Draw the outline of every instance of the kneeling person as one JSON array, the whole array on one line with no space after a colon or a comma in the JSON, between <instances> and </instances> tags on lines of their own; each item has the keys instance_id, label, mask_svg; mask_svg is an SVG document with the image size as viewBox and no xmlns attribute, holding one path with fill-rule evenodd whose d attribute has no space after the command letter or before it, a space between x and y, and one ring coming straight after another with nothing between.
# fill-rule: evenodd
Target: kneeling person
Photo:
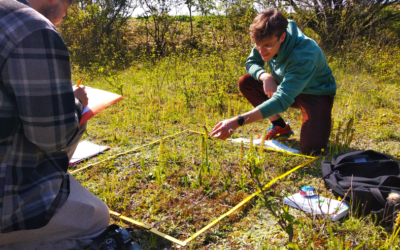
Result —
<instances>
[{"instance_id":1,"label":"kneeling person","mask_svg":"<svg viewBox=\"0 0 400 250\"><path fill-rule=\"evenodd\" d=\"M290 137L293 133L289 125L282 118L279 113L286 111L289 107L301 109L303 117L300 139L300 145L302 153L318 153L327 146L331 129L331 114L333 103L333 98L336 93L336 84L322 51L316 43L301 32L294 21L287 20L282 13L276 10L268 10L260 13L254 20L250 28L250 38L257 44L252 50L245 64L248 73L239 79L239 89L245 97L255 108L251 111L240 116L219 122L211 135L221 139L227 139L233 131L240 126L267 118L271 121L272 125L267 131L266 139L276 139L281 140ZM269 75L264 68L265 62L267 62L271 72Z\"/></svg>"},{"instance_id":2,"label":"kneeling person","mask_svg":"<svg viewBox=\"0 0 400 250\"><path fill-rule=\"evenodd\" d=\"M108 227L110 219L107 205L82 186L67 172L70 159L87 125L79 125L82 112L88 101L84 88L80 87L73 90L71 82L71 74L68 50L54 25L61 22L72 0L36 0L22 1L8 0L0 2L0 45L1 49L0 64L0 249L67 249L78 248L91 243L92 239L102 233Z\"/></svg>"}]
</instances>

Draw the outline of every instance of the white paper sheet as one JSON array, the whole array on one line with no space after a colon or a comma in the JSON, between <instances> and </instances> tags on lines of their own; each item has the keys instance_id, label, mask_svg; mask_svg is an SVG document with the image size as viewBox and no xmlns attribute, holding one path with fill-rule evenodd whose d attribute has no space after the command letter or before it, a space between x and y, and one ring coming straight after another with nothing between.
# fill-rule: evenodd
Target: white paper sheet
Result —
<instances>
[{"instance_id":1,"label":"white paper sheet","mask_svg":"<svg viewBox=\"0 0 400 250\"><path fill-rule=\"evenodd\" d=\"M300 154L302 153L298 150L290 147L284 143L276 140L266 140L264 143L264 147L267 148L278 150L280 150L292 153ZM232 139L230 140L234 143L238 143L240 144L243 140L243 143L250 143L250 139L244 138L235 138L237 139ZM261 143L261 139L253 139L253 144L259 146Z\"/></svg>"},{"instance_id":2,"label":"white paper sheet","mask_svg":"<svg viewBox=\"0 0 400 250\"><path fill-rule=\"evenodd\" d=\"M110 147L106 146L97 145L88 141L83 141L78 144L78 145L74 153L70 162L70 166L96 155L102 152L110 149Z\"/></svg>"},{"instance_id":3,"label":"white paper sheet","mask_svg":"<svg viewBox=\"0 0 400 250\"><path fill-rule=\"evenodd\" d=\"M336 221L344 217L348 212L349 207L346 203L333 199L331 199L316 195L311 197L307 197L303 196L299 193L293 195L288 197L285 197L283 203L290 206L304 211L310 213L323 215L326 218L328 215L332 221Z\"/></svg>"}]
</instances>

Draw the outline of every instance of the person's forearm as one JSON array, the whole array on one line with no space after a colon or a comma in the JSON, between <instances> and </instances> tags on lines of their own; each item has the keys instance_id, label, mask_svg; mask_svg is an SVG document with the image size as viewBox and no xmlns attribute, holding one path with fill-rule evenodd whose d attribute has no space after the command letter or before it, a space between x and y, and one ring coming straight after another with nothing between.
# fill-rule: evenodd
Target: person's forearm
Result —
<instances>
[{"instance_id":1,"label":"person's forearm","mask_svg":"<svg viewBox=\"0 0 400 250\"><path fill-rule=\"evenodd\" d=\"M232 118L219 122L214 128L210 136L220 139L224 140L230 137L234 131L238 129L240 126L238 122L238 118L236 117L232 117ZM263 116L258 108L256 108L242 115L245 120L244 124L248 124L261 120Z\"/></svg>"},{"instance_id":2,"label":"person's forearm","mask_svg":"<svg viewBox=\"0 0 400 250\"><path fill-rule=\"evenodd\" d=\"M262 82L268 73L266 72L264 72L260 74L258 80Z\"/></svg>"},{"instance_id":3,"label":"person's forearm","mask_svg":"<svg viewBox=\"0 0 400 250\"><path fill-rule=\"evenodd\" d=\"M245 121L244 125L256 122L262 120L263 118L261 111L257 108L254 108L254 109L250 111L243 114L242 115Z\"/></svg>"},{"instance_id":4,"label":"person's forearm","mask_svg":"<svg viewBox=\"0 0 400 250\"><path fill-rule=\"evenodd\" d=\"M261 74L266 71L265 70L264 67L265 63L262 59L261 56L258 51L254 48L253 49L250 54L246 61L245 66L247 74L248 72L254 79L258 80L260 75Z\"/></svg>"},{"instance_id":5,"label":"person's forearm","mask_svg":"<svg viewBox=\"0 0 400 250\"><path fill-rule=\"evenodd\" d=\"M266 72L262 72L259 76L258 80L262 82L265 80L268 80L276 82L273 76L270 74Z\"/></svg>"}]
</instances>

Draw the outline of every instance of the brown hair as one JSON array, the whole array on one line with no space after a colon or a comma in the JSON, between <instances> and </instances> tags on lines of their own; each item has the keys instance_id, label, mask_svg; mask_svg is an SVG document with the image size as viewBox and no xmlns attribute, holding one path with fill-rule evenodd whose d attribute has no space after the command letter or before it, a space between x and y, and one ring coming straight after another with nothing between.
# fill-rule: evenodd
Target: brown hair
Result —
<instances>
[{"instance_id":1,"label":"brown hair","mask_svg":"<svg viewBox=\"0 0 400 250\"><path fill-rule=\"evenodd\" d=\"M280 37L286 30L288 25L288 21L284 15L280 11L273 9L268 9L261 12L254 18L253 22L250 27L250 37L253 42L259 42L263 40L272 36Z\"/></svg>"}]
</instances>

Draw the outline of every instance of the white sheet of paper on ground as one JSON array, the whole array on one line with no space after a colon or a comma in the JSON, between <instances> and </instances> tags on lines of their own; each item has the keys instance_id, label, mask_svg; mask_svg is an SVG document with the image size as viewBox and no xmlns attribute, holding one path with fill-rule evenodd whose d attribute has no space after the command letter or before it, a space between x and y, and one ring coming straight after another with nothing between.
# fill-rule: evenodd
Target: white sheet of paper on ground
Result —
<instances>
[{"instance_id":1,"label":"white sheet of paper on ground","mask_svg":"<svg viewBox=\"0 0 400 250\"><path fill-rule=\"evenodd\" d=\"M264 147L267 148L284 151L292 153L301 154L301 153L299 150L292 148L288 146L284 143L282 141L282 143L276 140L266 140L264 143ZM230 140L235 143L239 143L240 144L243 140L243 143L250 143L250 139L244 138L236 138ZM253 144L259 146L261 143L261 139L253 139Z\"/></svg>"},{"instance_id":2,"label":"white sheet of paper on ground","mask_svg":"<svg viewBox=\"0 0 400 250\"><path fill-rule=\"evenodd\" d=\"M317 195L310 197L303 196L299 193L294 194L294 195L284 198L283 203L292 207L314 214L323 215L326 219L329 215L330 220L336 221L344 217L348 212L349 207L346 203L333 199L322 197Z\"/></svg>"},{"instance_id":3,"label":"white sheet of paper on ground","mask_svg":"<svg viewBox=\"0 0 400 250\"><path fill-rule=\"evenodd\" d=\"M106 146L97 145L88 141L83 141L78 144L78 145L74 153L70 162L70 166L78 163L84 160L94 156L102 152L110 149L110 147Z\"/></svg>"}]
</instances>

